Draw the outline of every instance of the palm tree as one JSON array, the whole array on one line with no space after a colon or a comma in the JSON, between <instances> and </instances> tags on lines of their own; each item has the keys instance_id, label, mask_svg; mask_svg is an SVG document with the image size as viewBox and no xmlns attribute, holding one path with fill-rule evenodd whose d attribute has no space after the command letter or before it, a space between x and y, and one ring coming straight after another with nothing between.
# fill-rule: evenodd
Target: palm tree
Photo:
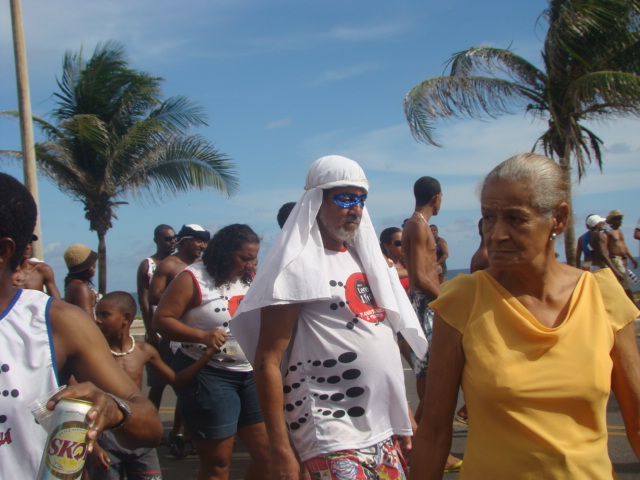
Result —
<instances>
[{"instance_id":1,"label":"palm tree","mask_svg":"<svg viewBox=\"0 0 640 480\"><path fill-rule=\"evenodd\" d=\"M639 116L640 110L640 0L549 0L549 6L540 17L549 24L542 52L542 69L537 67L508 49L476 47L451 55L449 75L429 79L419 84L407 94L404 105L406 116L412 133L417 140L439 146L434 139L434 121L450 117L491 118L523 111L548 122L548 127L533 145L533 150L541 146L545 154L557 160L563 169L570 199L572 173L571 158L577 169L578 181L584 176L586 165L594 161L602 169L601 139L583 123L587 121ZM565 235L566 263L573 264L575 259L575 233L572 215Z\"/></svg>"},{"instance_id":2,"label":"palm tree","mask_svg":"<svg viewBox=\"0 0 640 480\"><path fill-rule=\"evenodd\" d=\"M106 233L112 226L116 207L126 203L123 198L141 196L153 200L194 189L210 189L232 196L237 191L238 181L233 161L220 153L200 135L188 135L189 127L206 125L203 109L185 97L172 97L162 101L160 87L161 79L148 73L130 69L122 46L112 41L98 45L88 62L84 62L82 52L65 54L62 79L57 81L60 91L54 94L58 106L50 113L54 123L35 118L48 140L36 144L36 153L39 166L46 176L58 185L61 190L82 203L91 230L97 232L99 243L99 291L106 292Z\"/></svg>"}]
</instances>

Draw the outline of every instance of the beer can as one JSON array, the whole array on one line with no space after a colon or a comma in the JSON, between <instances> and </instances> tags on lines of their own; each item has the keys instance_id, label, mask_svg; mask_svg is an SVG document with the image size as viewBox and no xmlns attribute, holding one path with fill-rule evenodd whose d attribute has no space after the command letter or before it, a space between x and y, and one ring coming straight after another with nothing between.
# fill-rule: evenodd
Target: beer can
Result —
<instances>
[{"instance_id":1,"label":"beer can","mask_svg":"<svg viewBox=\"0 0 640 480\"><path fill-rule=\"evenodd\" d=\"M49 433L36 480L76 480L81 478L87 454L86 436L89 426L86 420L86 415L93 404L87 401L75 399L64 398L58 402L54 410Z\"/></svg>"}]
</instances>

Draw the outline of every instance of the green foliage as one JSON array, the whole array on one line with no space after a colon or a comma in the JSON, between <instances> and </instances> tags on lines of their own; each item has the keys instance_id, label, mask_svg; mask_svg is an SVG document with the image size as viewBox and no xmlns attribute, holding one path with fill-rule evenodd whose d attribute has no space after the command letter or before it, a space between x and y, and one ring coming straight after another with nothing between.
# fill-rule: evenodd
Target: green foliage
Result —
<instances>
[{"instance_id":1,"label":"green foliage","mask_svg":"<svg viewBox=\"0 0 640 480\"><path fill-rule=\"evenodd\" d=\"M161 79L150 74L130 68L122 47L113 41L98 45L90 59L85 63L82 52L64 56L62 77L57 82L59 89L54 95L57 105L51 113L52 122L35 118L47 140L36 144L36 153L39 166L46 176L58 185L60 189L82 203L91 230L98 232L101 250L99 287L102 292L106 290L106 269L104 237L115 217L114 209L125 203L124 198L137 196L155 200L196 189L211 189L231 197L237 191L238 183L234 162L218 151L202 136L189 134L190 128L207 125L203 108L187 98L179 96L162 100Z\"/></svg>"},{"instance_id":2,"label":"green foliage","mask_svg":"<svg viewBox=\"0 0 640 480\"><path fill-rule=\"evenodd\" d=\"M548 122L548 128L537 140L533 146L541 146L546 155L557 159L564 168L570 186L572 159L580 179L584 174L586 165L594 161L602 169L602 141L581 122L640 116L640 0L551 0L540 18L548 27L541 55L543 68L539 69L510 50L486 47L476 47L451 55L449 75L429 79L417 85L406 96L404 106L410 129L415 139L437 146L434 122L448 117L490 119L503 115L525 112ZM568 262L573 258L573 224L565 238Z\"/></svg>"}]
</instances>

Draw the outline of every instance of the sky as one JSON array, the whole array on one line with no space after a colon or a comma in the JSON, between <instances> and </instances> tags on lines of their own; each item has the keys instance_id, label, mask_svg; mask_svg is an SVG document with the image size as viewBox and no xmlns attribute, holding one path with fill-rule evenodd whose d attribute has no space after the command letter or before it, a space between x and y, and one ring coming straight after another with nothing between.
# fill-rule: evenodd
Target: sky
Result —
<instances>
[{"instance_id":1,"label":"sky","mask_svg":"<svg viewBox=\"0 0 640 480\"><path fill-rule=\"evenodd\" d=\"M418 177L429 175L440 180L444 195L441 212L433 220L450 249L449 269L466 269L479 241L476 224L480 217L477 184L494 166L514 154L530 151L546 124L520 114L489 121L459 120L440 122L435 126L442 149L416 142L411 135L402 109L405 94L420 82L445 73L445 64L453 53L478 45L509 48L538 66L546 24L538 20L547 3L541 0L483 0L419 0L327 0L320 2L285 0L109 0L31 0L22 2L33 115L46 118L53 107L64 54L81 50L88 59L98 43L114 39L125 47L131 67L162 77L164 96L184 95L204 106L210 126L191 131L204 136L236 162L241 191L231 200L214 192L192 192L155 202L133 197L116 211L118 217L107 236L108 290L135 291L135 272L140 261L154 252L153 227L164 222L178 230L183 224L198 223L213 232L230 223L248 223L262 238L262 258L279 232L275 216L281 204L301 198L307 167L320 156L340 154L358 161L371 183L367 205L377 231L400 224L414 211L413 184ZM626 214L623 230L632 253L639 251L632 233L640 213L640 134L638 120L620 120L590 126L604 141L604 170L591 166L581 183L573 185L577 235L584 231L583 219L592 212L605 216L613 208ZM67 270L61 257L68 246L80 242L97 250L97 235L89 230L82 206L60 192L55 186L40 176L39 193L45 262L52 266L60 289ZM9 4L3 1L0 17L0 110L18 109ZM20 150L19 122L0 117L0 150ZM3 161L0 170L22 179L22 166ZM556 248L563 251L562 238Z\"/></svg>"}]
</instances>

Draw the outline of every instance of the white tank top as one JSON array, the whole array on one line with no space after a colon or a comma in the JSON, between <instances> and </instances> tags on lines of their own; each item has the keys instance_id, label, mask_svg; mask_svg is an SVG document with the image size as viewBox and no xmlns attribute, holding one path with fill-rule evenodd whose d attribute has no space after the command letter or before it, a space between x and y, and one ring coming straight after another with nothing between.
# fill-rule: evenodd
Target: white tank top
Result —
<instances>
[{"instance_id":1,"label":"white tank top","mask_svg":"<svg viewBox=\"0 0 640 480\"><path fill-rule=\"evenodd\" d=\"M229 323L240 303L248 290L248 286L239 281L216 287L214 280L206 270L205 265L201 262L188 266L184 271L194 279L198 295L198 305L185 313L181 319L186 325L206 331L222 328L228 335L227 342L223 345L219 353L214 354L208 365L221 369L235 371L251 372L252 368L240 346L230 332ZM180 348L184 353L192 358L197 359L201 357L205 349L204 345L189 343L181 343Z\"/></svg>"},{"instance_id":2,"label":"white tank top","mask_svg":"<svg viewBox=\"0 0 640 480\"><path fill-rule=\"evenodd\" d=\"M0 315L0 479L35 478L39 465L47 436L45 430L36 423L28 407L30 402L52 390L58 386L57 373L49 315L51 297L39 291L19 289L11 303Z\"/></svg>"}]
</instances>

